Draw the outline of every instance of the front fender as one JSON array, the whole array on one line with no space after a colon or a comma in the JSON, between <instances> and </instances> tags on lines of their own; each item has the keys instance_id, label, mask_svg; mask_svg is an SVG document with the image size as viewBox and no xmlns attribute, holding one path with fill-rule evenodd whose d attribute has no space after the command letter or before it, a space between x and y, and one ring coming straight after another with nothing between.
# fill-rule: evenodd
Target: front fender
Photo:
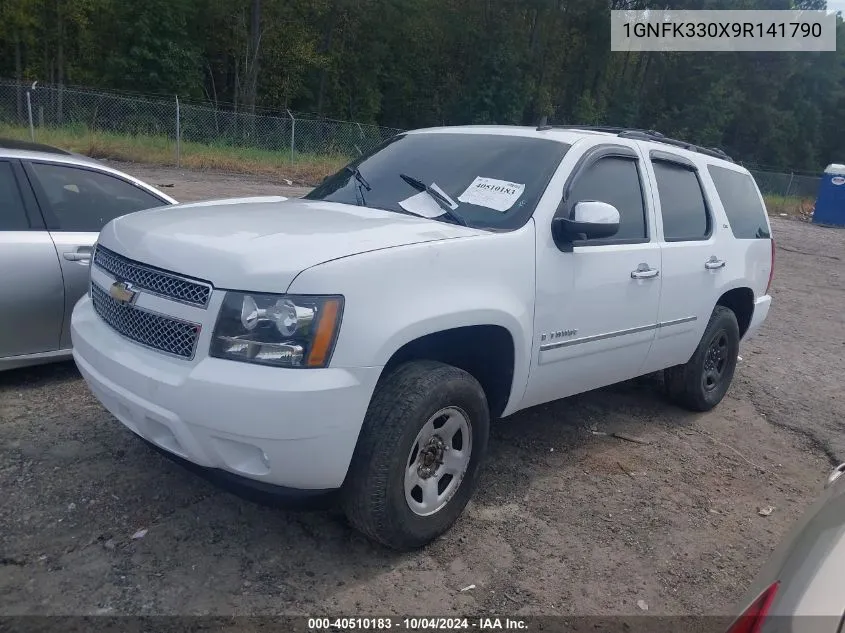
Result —
<instances>
[{"instance_id":1,"label":"front fender","mask_svg":"<svg viewBox=\"0 0 845 633\"><path fill-rule=\"evenodd\" d=\"M292 282L289 292L296 294L343 294L345 301L342 322L331 364L338 367L384 366L398 349L421 336L459 327L477 325L492 325L504 327L513 337L515 363L511 397L505 413L510 413L527 384L533 334L535 282L534 225L530 221L524 228L509 233L487 233L476 236L410 245L364 253L327 262L304 271Z\"/></svg>"},{"instance_id":2,"label":"front fender","mask_svg":"<svg viewBox=\"0 0 845 633\"><path fill-rule=\"evenodd\" d=\"M377 354L380 366L386 364L395 353L404 346L427 335L463 327L478 326L498 326L504 328L510 335L514 346L513 375L510 393L502 415L510 415L521 400L527 385L529 371L530 347L531 332L525 330L523 323L511 313L498 310L474 310L469 308L465 311L456 311L440 315L433 315L422 320L409 323L393 334L380 348Z\"/></svg>"},{"instance_id":3,"label":"front fender","mask_svg":"<svg viewBox=\"0 0 845 633\"><path fill-rule=\"evenodd\" d=\"M520 319L515 316L516 311L510 312L503 309L477 309L470 305L455 306L448 312L440 314L429 314L418 320L408 320L387 338L377 351L378 365L383 365L403 346L421 337L443 331L463 327L488 325L501 326L509 332L513 340L515 358L520 358L529 353L525 348L525 340L530 341L530 332L526 332Z\"/></svg>"}]
</instances>

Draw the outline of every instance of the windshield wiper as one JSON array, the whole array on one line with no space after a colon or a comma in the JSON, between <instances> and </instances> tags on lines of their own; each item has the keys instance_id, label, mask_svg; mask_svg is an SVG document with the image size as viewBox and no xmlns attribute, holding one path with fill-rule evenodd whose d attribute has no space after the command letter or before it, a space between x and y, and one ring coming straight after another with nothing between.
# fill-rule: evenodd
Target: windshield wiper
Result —
<instances>
[{"instance_id":1,"label":"windshield wiper","mask_svg":"<svg viewBox=\"0 0 845 633\"><path fill-rule=\"evenodd\" d=\"M347 165L344 169L352 175L357 180L356 193L360 196L361 202L360 206L366 206L366 202L364 197L363 190L371 191L371 187L357 167L352 167Z\"/></svg>"},{"instance_id":2,"label":"windshield wiper","mask_svg":"<svg viewBox=\"0 0 845 633\"><path fill-rule=\"evenodd\" d=\"M455 213L452 207L452 201L432 187L413 177L400 173L399 176L412 187L420 191L424 191L430 195L438 204L444 210L444 214L457 223L463 226L467 226L467 222L459 215Z\"/></svg>"},{"instance_id":3,"label":"windshield wiper","mask_svg":"<svg viewBox=\"0 0 845 633\"><path fill-rule=\"evenodd\" d=\"M351 173L354 178L368 191L371 191L371 187L367 181L365 180L360 171L357 167L346 166L345 170Z\"/></svg>"}]
</instances>

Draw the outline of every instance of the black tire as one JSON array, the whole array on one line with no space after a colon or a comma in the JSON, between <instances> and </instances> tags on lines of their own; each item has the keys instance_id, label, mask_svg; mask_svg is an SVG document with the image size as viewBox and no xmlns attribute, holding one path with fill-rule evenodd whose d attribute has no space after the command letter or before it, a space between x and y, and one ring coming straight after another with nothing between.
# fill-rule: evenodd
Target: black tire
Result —
<instances>
[{"instance_id":1,"label":"black tire","mask_svg":"<svg viewBox=\"0 0 845 633\"><path fill-rule=\"evenodd\" d=\"M432 361L413 361L400 366L380 381L370 403L342 492L342 505L348 519L353 526L374 540L393 549L403 551L422 547L448 530L462 512L474 492L489 436L489 411L485 394L477 380L467 372L452 366ZM422 516L411 510L405 494L405 472L418 435L431 417L445 407L455 407L466 413L470 428L471 441L468 465L454 492L442 508L427 516Z\"/></svg>"},{"instance_id":2,"label":"black tire","mask_svg":"<svg viewBox=\"0 0 845 633\"><path fill-rule=\"evenodd\" d=\"M664 381L668 397L675 403L691 410L700 412L709 411L721 402L730 387L737 363L740 337L738 324L734 312L727 307L716 305L700 342L693 355L687 363L664 370Z\"/></svg>"}]
</instances>

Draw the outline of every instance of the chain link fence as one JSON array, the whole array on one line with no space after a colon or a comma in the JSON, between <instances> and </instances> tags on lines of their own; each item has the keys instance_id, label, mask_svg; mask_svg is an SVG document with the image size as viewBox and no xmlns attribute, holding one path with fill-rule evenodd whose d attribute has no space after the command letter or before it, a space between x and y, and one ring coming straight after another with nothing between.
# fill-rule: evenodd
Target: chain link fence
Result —
<instances>
[{"instance_id":1,"label":"chain link fence","mask_svg":"<svg viewBox=\"0 0 845 633\"><path fill-rule=\"evenodd\" d=\"M821 180L821 176L815 176L793 173L788 173L748 168L754 178L763 195L780 196L786 198L798 198L815 200Z\"/></svg>"},{"instance_id":2,"label":"chain link fence","mask_svg":"<svg viewBox=\"0 0 845 633\"><path fill-rule=\"evenodd\" d=\"M94 133L114 136L116 141L143 143L171 153L177 166L191 151L201 151L204 146L252 149L275 153L294 162L302 156L334 156L353 157L370 150L402 130L333 119L288 111L283 113L259 111L247 113L206 103L180 102L178 95L170 99L54 85L32 84L0 79L0 122L19 135L25 131L33 141L40 141L38 137L84 139Z\"/></svg>"},{"instance_id":3,"label":"chain link fence","mask_svg":"<svg viewBox=\"0 0 845 633\"><path fill-rule=\"evenodd\" d=\"M403 130L338 120L287 111L283 115L268 112L244 113L231 108L216 107L210 103L180 102L177 96L170 99L54 85L32 84L0 79L0 123L15 129L5 131L28 135L32 140L61 138L84 143L93 133L111 135L115 143L142 145L172 157L173 164L179 165L186 156L209 147L251 149L277 154L279 158L294 162L303 157L326 156L350 158L366 152ZM821 177L804 174L788 173L756 168L750 170L763 194L814 200Z\"/></svg>"}]
</instances>

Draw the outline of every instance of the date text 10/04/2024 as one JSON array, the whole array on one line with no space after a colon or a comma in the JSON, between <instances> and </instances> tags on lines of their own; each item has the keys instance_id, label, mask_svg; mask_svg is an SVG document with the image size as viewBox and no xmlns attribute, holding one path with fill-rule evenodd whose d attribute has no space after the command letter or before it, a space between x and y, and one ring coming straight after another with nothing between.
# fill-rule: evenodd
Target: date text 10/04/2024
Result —
<instances>
[{"instance_id":1,"label":"date text 10/04/2024","mask_svg":"<svg viewBox=\"0 0 845 633\"><path fill-rule=\"evenodd\" d=\"M399 618L385 617L359 618L308 618L308 629L314 631L375 630L388 630L392 629L410 631L463 630L493 631L498 630L527 630L527 624L523 619L492 617L461 618L413 617Z\"/></svg>"}]
</instances>

